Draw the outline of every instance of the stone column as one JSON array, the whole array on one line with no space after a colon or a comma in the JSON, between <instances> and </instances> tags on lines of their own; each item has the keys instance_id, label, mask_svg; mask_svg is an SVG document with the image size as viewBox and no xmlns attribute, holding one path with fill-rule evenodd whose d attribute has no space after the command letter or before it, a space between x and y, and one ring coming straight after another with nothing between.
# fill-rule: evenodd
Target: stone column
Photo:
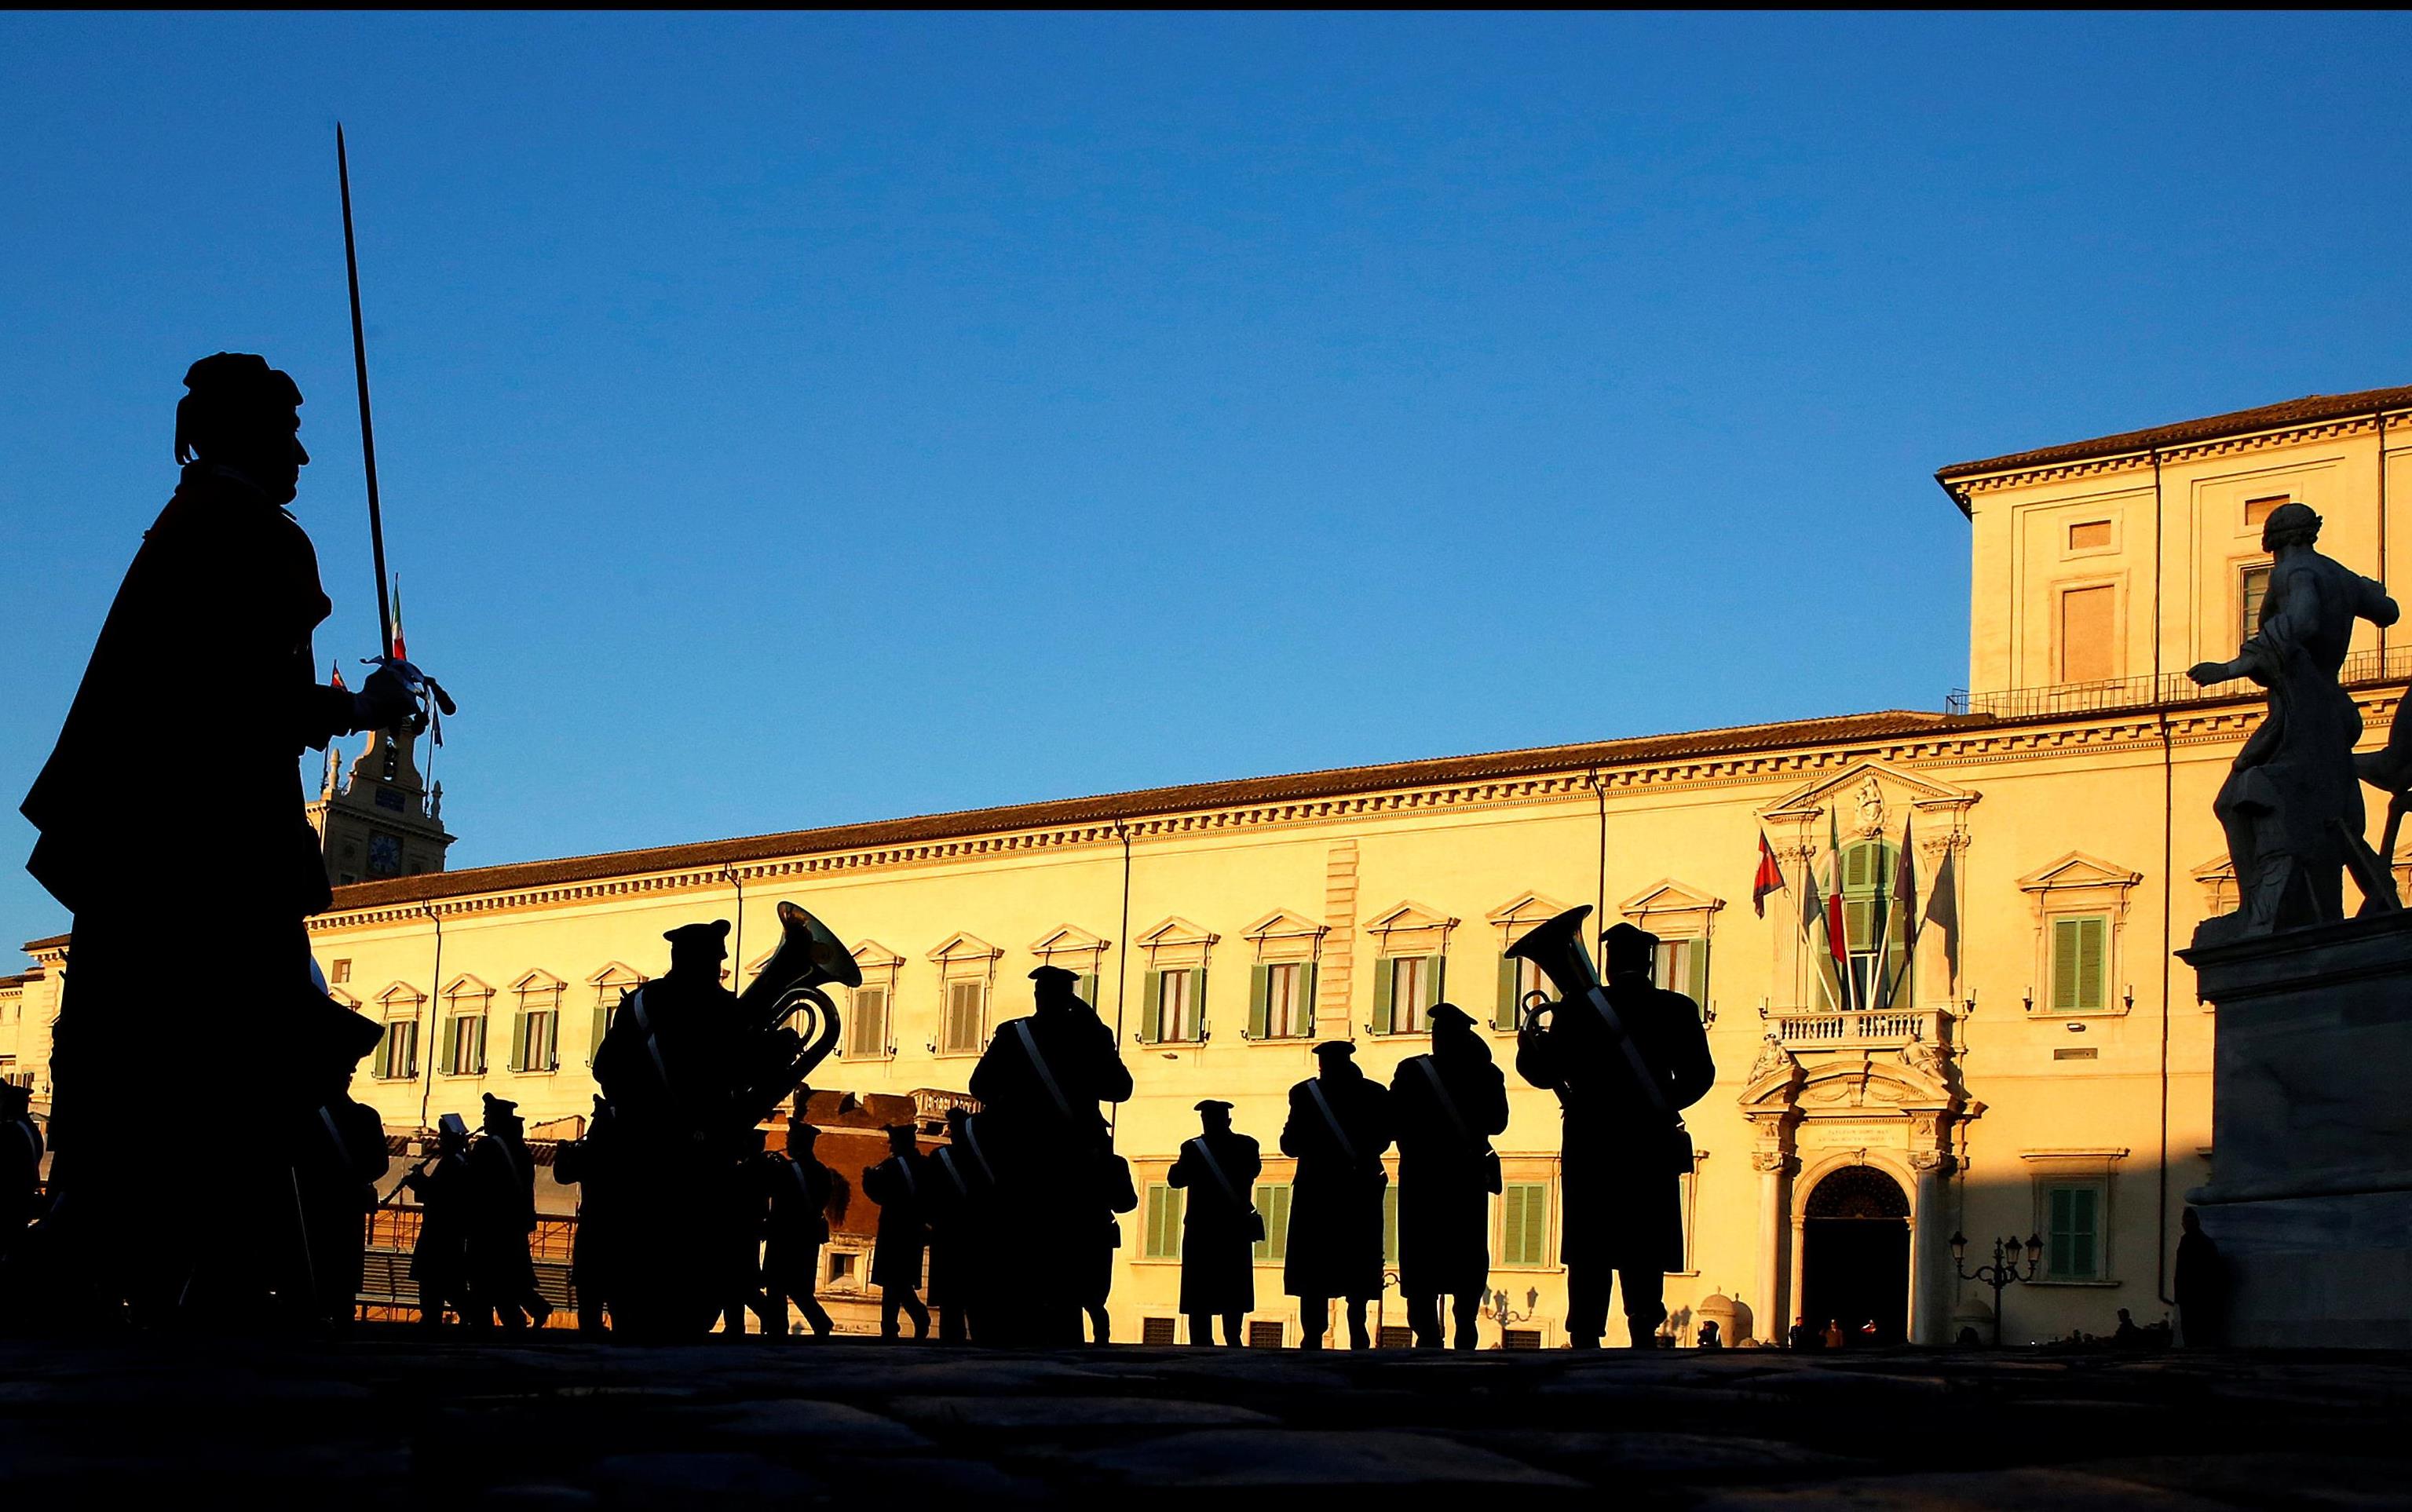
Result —
<instances>
[{"instance_id":1,"label":"stone column","mask_svg":"<svg viewBox=\"0 0 2412 1512\"><path fill-rule=\"evenodd\" d=\"M1785 1284L1784 1254L1787 1222L1787 1201L1790 1159L1781 1150L1756 1152L1752 1161L1760 1174L1759 1254L1756 1290L1751 1301L1758 1317L1757 1336L1761 1343L1781 1343L1787 1337L1790 1309Z\"/></svg>"},{"instance_id":2,"label":"stone column","mask_svg":"<svg viewBox=\"0 0 2412 1512\"><path fill-rule=\"evenodd\" d=\"M1949 1344L1955 1273L1948 1240L1952 1220L1949 1211L1948 1183L1950 1157L1937 1150L1911 1151L1908 1157L1917 1176L1912 1237L1912 1294L1910 1339L1914 1344L1932 1345Z\"/></svg>"}]
</instances>

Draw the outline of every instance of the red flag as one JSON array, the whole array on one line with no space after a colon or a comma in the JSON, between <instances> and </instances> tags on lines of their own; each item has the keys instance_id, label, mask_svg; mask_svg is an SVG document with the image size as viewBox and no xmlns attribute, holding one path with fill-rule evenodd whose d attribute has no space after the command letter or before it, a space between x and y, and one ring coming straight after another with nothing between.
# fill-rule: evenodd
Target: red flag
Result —
<instances>
[{"instance_id":1,"label":"red flag","mask_svg":"<svg viewBox=\"0 0 2412 1512\"><path fill-rule=\"evenodd\" d=\"M392 642L389 654L397 660L408 660L404 633L402 604L397 575L393 586L393 606Z\"/></svg>"},{"instance_id":2,"label":"red flag","mask_svg":"<svg viewBox=\"0 0 2412 1512\"><path fill-rule=\"evenodd\" d=\"M1764 918L1764 899L1771 893L1784 889L1786 885L1778 860L1762 829L1758 837L1758 860L1753 885L1754 916Z\"/></svg>"},{"instance_id":3,"label":"red flag","mask_svg":"<svg viewBox=\"0 0 2412 1512\"><path fill-rule=\"evenodd\" d=\"M339 663L331 662L331 684L332 688L338 691L349 691L341 671Z\"/></svg>"},{"instance_id":4,"label":"red flag","mask_svg":"<svg viewBox=\"0 0 2412 1512\"><path fill-rule=\"evenodd\" d=\"M1838 967L1847 970L1848 952L1843 902L1837 878L1837 888L1826 898L1826 917L1829 953Z\"/></svg>"}]
</instances>

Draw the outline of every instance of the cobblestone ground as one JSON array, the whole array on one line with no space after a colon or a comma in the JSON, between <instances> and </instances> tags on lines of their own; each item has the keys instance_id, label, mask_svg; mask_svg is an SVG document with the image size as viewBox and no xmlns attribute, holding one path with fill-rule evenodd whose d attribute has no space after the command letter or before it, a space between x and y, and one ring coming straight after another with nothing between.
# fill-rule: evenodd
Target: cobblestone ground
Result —
<instances>
[{"instance_id":1,"label":"cobblestone ground","mask_svg":"<svg viewBox=\"0 0 2412 1512\"><path fill-rule=\"evenodd\" d=\"M0 1344L0 1482L18 1505L293 1504L395 1508L1000 1505L1058 1500L1142 1509L1215 1504L1243 1512L1390 1497L1420 1507L1434 1494L1490 1512L1540 1506L1981 1508L2412 1507L2412 1358L2398 1356L2244 1355L2118 1357L1896 1353L1797 1357L1764 1352L1632 1354L1198 1351L1122 1346L1052 1354L973 1352L927 1344L734 1343L654 1350L603 1346L555 1334L515 1348L383 1333L344 1343L175 1341Z\"/></svg>"}]
</instances>

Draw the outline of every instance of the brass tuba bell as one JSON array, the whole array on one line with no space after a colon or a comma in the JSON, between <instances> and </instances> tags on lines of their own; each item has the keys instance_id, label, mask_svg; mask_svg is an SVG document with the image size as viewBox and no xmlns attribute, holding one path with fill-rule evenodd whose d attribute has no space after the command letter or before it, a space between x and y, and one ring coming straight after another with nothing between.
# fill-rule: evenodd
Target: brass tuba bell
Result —
<instances>
[{"instance_id":1,"label":"brass tuba bell","mask_svg":"<svg viewBox=\"0 0 2412 1512\"><path fill-rule=\"evenodd\" d=\"M1531 961L1559 991L1556 1001L1537 991L1525 994L1520 1006L1523 1009L1518 1034L1546 1034L1545 1014L1553 1017L1561 1004L1584 997L1601 986L1601 979L1582 938L1582 923L1593 911L1591 905L1580 905L1552 917L1527 932L1504 953L1508 958Z\"/></svg>"},{"instance_id":2,"label":"brass tuba bell","mask_svg":"<svg viewBox=\"0 0 2412 1512\"><path fill-rule=\"evenodd\" d=\"M861 972L849 948L829 928L802 907L783 900L777 905L783 939L755 980L737 998L746 1042L741 1095L743 1106L759 1122L836 1049L841 1023L835 1002L821 989L831 983L850 989L860 985ZM800 1035L787 1021L801 1011L808 1016L808 1028Z\"/></svg>"}]
</instances>

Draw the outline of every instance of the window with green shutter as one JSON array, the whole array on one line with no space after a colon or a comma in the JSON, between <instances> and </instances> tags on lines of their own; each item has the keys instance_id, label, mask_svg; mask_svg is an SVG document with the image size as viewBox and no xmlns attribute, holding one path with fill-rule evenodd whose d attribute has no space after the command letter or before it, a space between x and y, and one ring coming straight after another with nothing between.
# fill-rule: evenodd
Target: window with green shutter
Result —
<instances>
[{"instance_id":1,"label":"window with green shutter","mask_svg":"<svg viewBox=\"0 0 2412 1512\"><path fill-rule=\"evenodd\" d=\"M2060 917L2052 920L2050 956L2051 986L2049 1004L2052 1011L2071 1012L2100 1011L2108 1002L2110 918L2106 916Z\"/></svg>"},{"instance_id":2,"label":"window with green shutter","mask_svg":"<svg viewBox=\"0 0 2412 1512\"><path fill-rule=\"evenodd\" d=\"M1388 957L1377 962L1374 1023L1378 1034L1419 1034L1427 1030L1429 1008L1443 1000L1444 958L1440 954Z\"/></svg>"},{"instance_id":3,"label":"window with green shutter","mask_svg":"<svg viewBox=\"0 0 2412 1512\"><path fill-rule=\"evenodd\" d=\"M2096 1182L2049 1184L2043 1192L2046 1215L2045 1277L2052 1280L2086 1281L2104 1278L2102 1230L2104 1185Z\"/></svg>"},{"instance_id":4,"label":"window with green shutter","mask_svg":"<svg viewBox=\"0 0 2412 1512\"><path fill-rule=\"evenodd\" d=\"M1165 1182L1151 1182L1146 1190L1143 1257L1151 1259L1176 1259L1180 1256L1182 1191Z\"/></svg>"},{"instance_id":5,"label":"window with green shutter","mask_svg":"<svg viewBox=\"0 0 2412 1512\"><path fill-rule=\"evenodd\" d=\"M1203 966L1148 972L1140 1033L1143 1042L1198 1043L1203 1031L1207 971Z\"/></svg>"},{"instance_id":6,"label":"window with green shutter","mask_svg":"<svg viewBox=\"0 0 2412 1512\"><path fill-rule=\"evenodd\" d=\"M1289 1222L1292 1188L1289 1182L1260 1182L1254 1189L1252 1200L1263 1221L1266 1236L1254 1245L1254 1257L1257 1263L1280 1263L1287 1258L1287 1237Z\"/></svg>"},{"instance_id":7,"label":"window with green shutter","mask_svg":"<svg viewBox=\"0 0 2412 1512\"><path fill-rule=\"evenodd\" d=\"M1885 980L1898 977L1905 964L1912 924L1908 909L1894 906L1891 897L1900 848L1880 839L1846 844L1842 851L1842 886L1840 893L1846 938L1858 1001L1871 1008L1883 1000Z\"/></svg>"},{"instance_id":8,"label":"window with green shutter","mask_svg":"<svg viewBox=\"0 0 2412 1512\"><path fill-rule=\"evenodd\" d=\"M1312 1033L1311 1001L1316 965L1310 962L1263 962L1252 967L1247 1037L1253 1040L1297 1038Z\"/></svg>"},{"instance_id":9,"label":"window with green shutter","mask_svg":"<svg viewBox=\"0 0 2412 1512\"><path fill-rule=\"evenodd\" d=\"M1508 1267L1541 1267L1549 1265L1549 1186L1545 1183L1506 1183L1500 1197L1501 1224L1499 1264Z\"/></svg>"},{"instance_id":10,"label":"window with green shutter","mask_svg":"<svg viewBox=\"0 0 2412 1512\"><path fill-rule=\"evenodd\" d=\"M845 1054L850 1058L879 1058L890 1053L888 1009L890 990L886 985L867 986L855 988L851 992L846 1031Z\"/></svg>"},{"instance_id":11,"label":"window with green shutter","mask_svg":"<svg viewBox=\"0 0 2412 1512\"><path fill-rule=\"evenodd\" d=\"M1383 1230L1383 1260L1386 1265L1397 1265L1399 1255L1398 1231L1398 1184L1394 1180L1384 1186L1382 1213Z\"/></svg>"},{"instance_id":12,"label":"window with green shutter","mask_svg":"<svg viewBox=\"0 0 2412 1512\"><path fill-rule=\"evenodd\" d=\"M1522 1026L1524 1004L1536 991L1547 998L1555 998L1555 991L1537 964L1530 960L1510 957L1503 953L1499 959L1496 971L1496 1002L1493 1017L1493 1028L1512 1032Z\"/></svg>"},{"instance_id":13,"label":"window with green shutter","mask_svg":"<svg viewBox=\"0 0 2412 1512\"><path fill-rule=\"evenodd\" d=\"M1658 988L1686 994L1704 1008L1708 1003L1710 944L1702 937L1669 936L1662 938L1654 958L1654 977Z\"/></svg>"}]
</instances>

